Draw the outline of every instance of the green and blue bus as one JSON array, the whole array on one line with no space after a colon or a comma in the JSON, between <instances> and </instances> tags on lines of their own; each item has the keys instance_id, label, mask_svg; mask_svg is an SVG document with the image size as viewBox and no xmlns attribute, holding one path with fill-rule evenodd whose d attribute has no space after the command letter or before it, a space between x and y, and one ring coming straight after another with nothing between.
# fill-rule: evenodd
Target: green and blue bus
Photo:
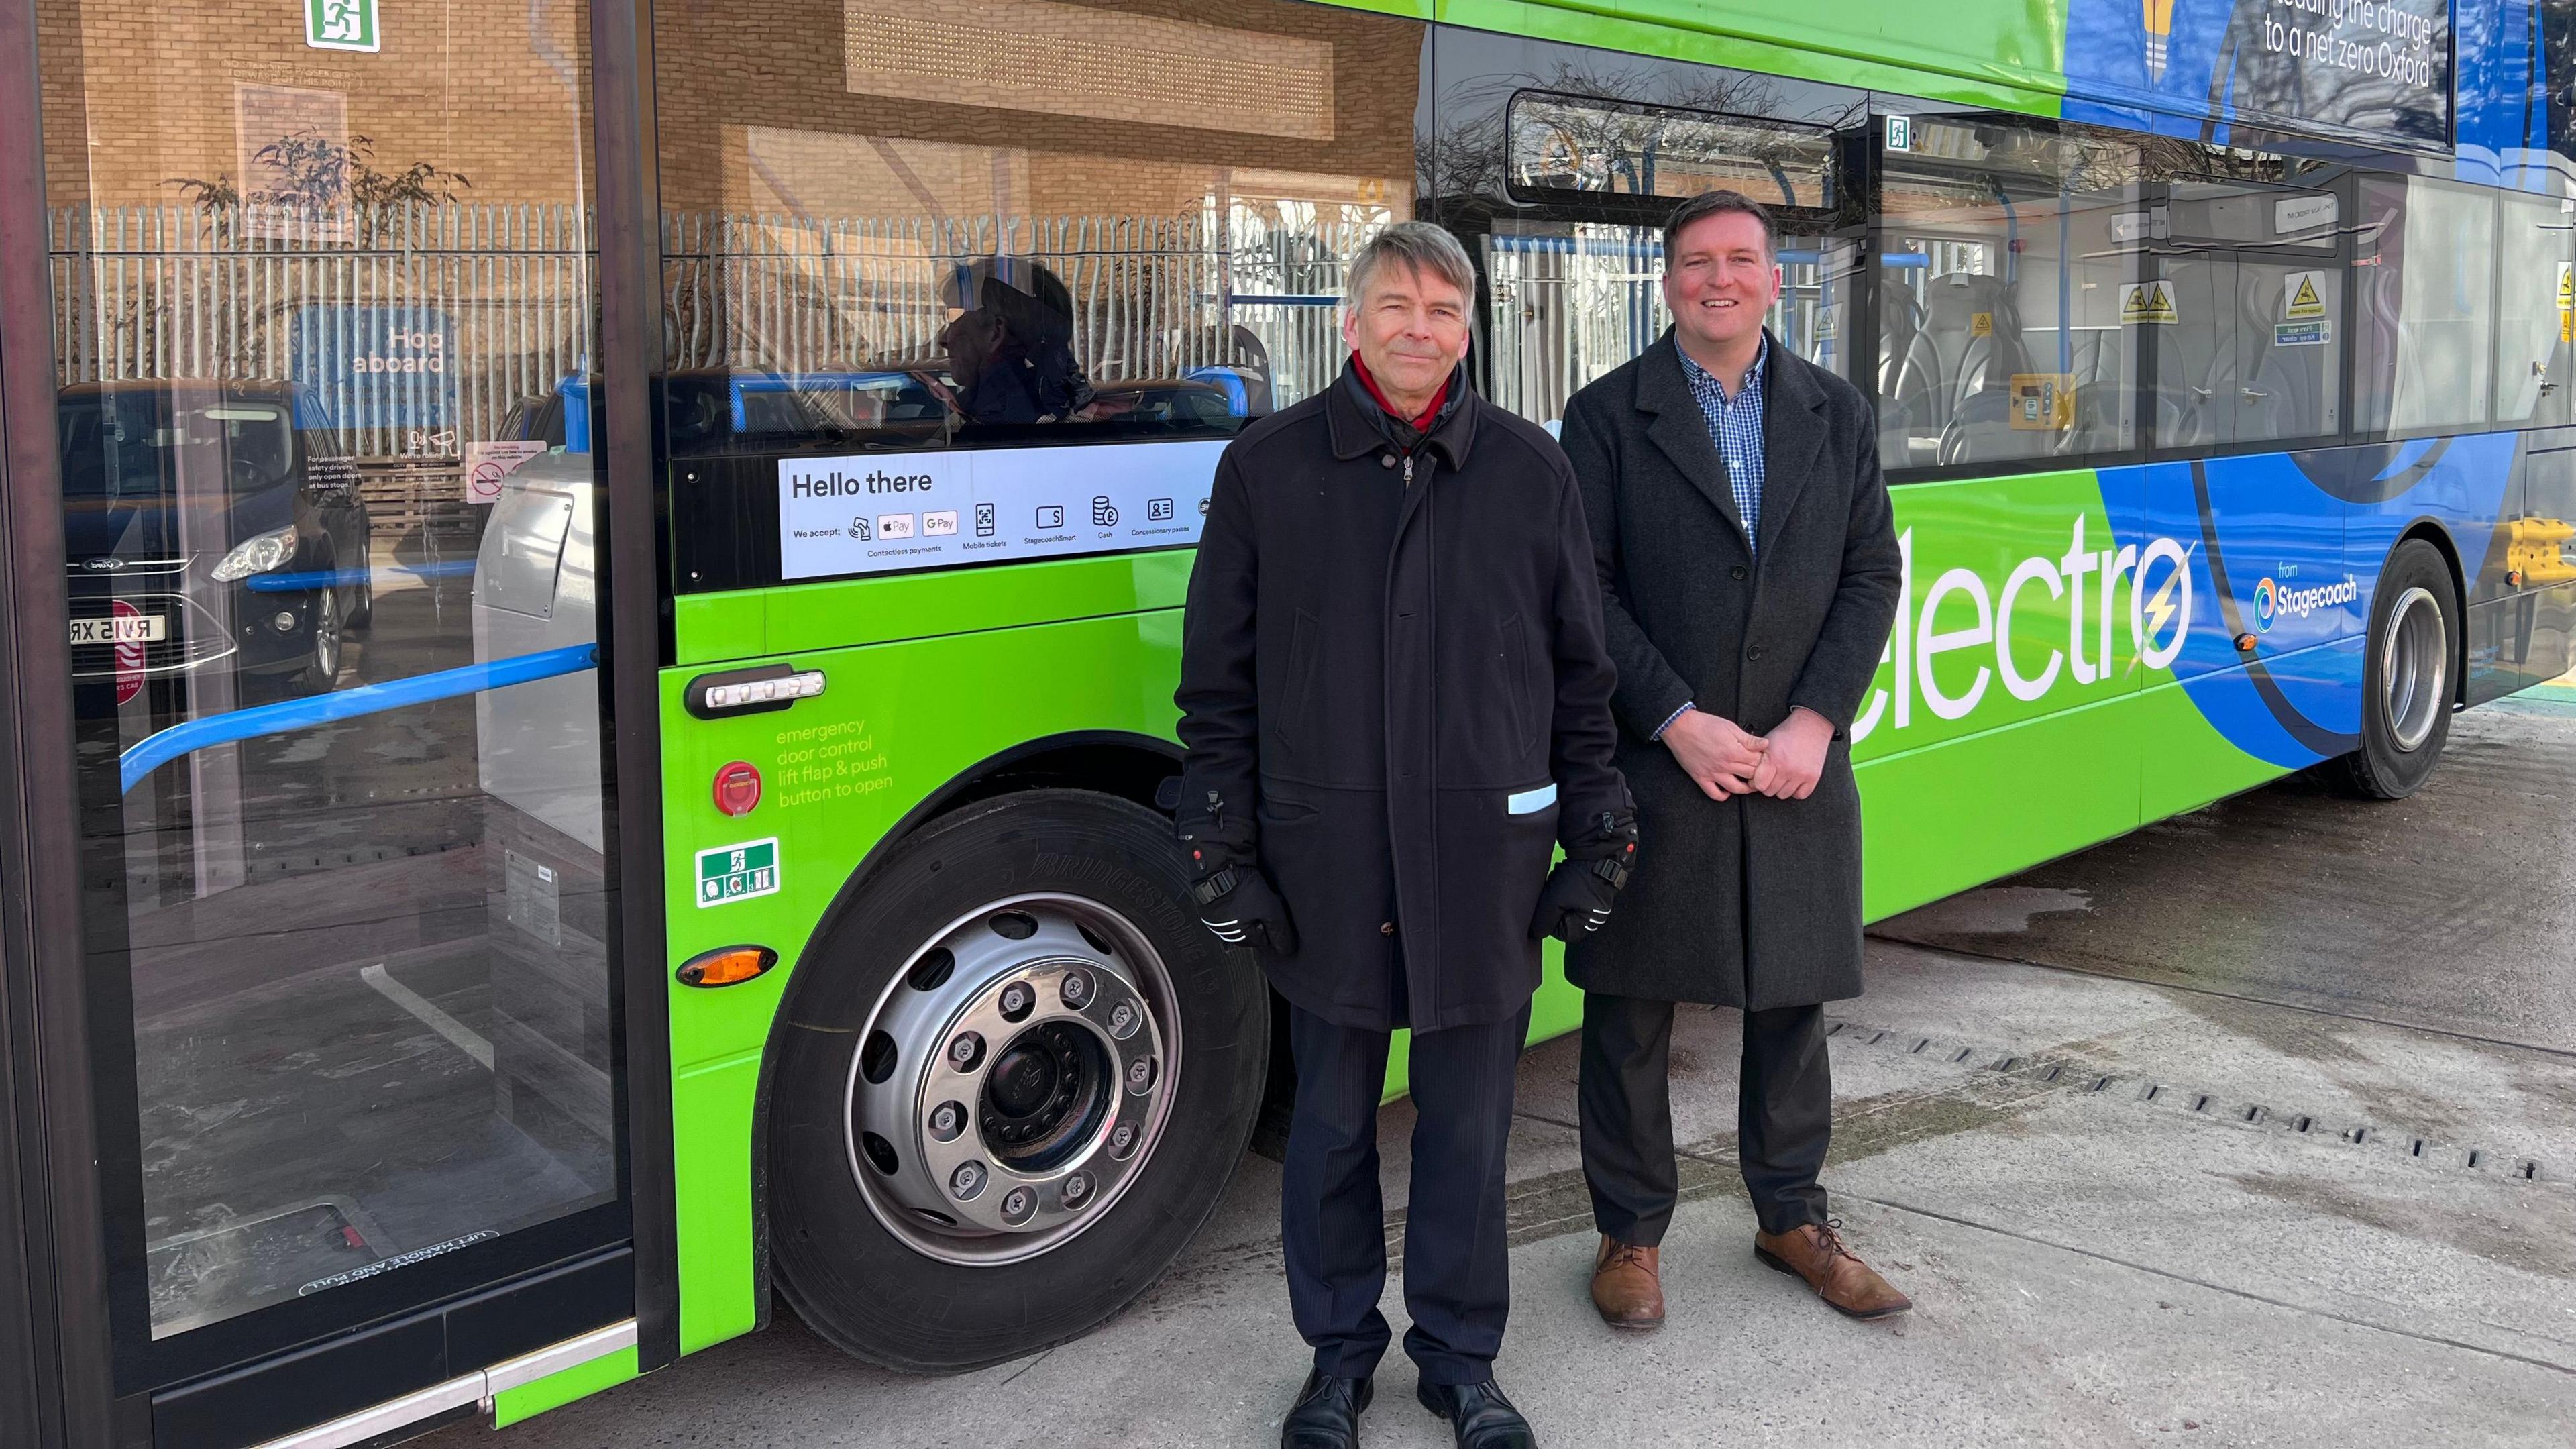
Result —
<instances>
[{"instance_id":1,"label":"green and blue bus","mask_svg":"<svg viewBox=\"0 0 2576 1449\"><path fill-rule=\"evenodd\" d=\"M1868 825L1868 910L1878 919L2307 768L2381 799L2424 785L2457 710L2566 675L2576 660L2576 7L2557 0L1962 0L1934 19L1884 2L1241 0L364 0L298 8L0 0L1 666L0 1443L329 1449L475 1418L507 1425L763 1326L781 1304L859 1358L926 1373L997 1363L1086 1332L1150 1285L1210 1215L1246 1147L1278 1129L1291 1070L1259 971L1199 928L1170 836L1180 612L1213 465L1235 432L1334 378L1343 258L1390 221L1439 221L1478 258L1475 383L1536 422L1661 334L1659 221L1680 196L1730 186L1782 221L1776 339L1873 396L1907 564L1898 624L1853 737ZM1532 1038L1578 1019L1552 958Z\"/></svg>"}]
</instances>

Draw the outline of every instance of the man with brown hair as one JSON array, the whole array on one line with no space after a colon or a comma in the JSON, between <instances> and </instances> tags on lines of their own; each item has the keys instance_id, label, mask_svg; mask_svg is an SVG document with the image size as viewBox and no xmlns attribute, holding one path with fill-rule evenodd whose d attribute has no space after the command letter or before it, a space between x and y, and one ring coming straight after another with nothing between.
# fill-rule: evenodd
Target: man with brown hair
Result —
<instances>
[{"instance_id":1,"label":"man with brown hair","mask_svg":"<svg viewBox=\"0 0 2576 1449\"><path fill-rule=\"evenodd\" d=\"M1618 670L1619 764L1635 790L1646 859L1614 920L1568 948L1568 978L1586 990L1579 1091L1584 1166L1602 1236L1591 1295L1613 1326L1647 1329L1663 1321L1658 1251L1678 1195L1668 1087L1668 1050L1676 1003L1694 1000L1744 1011L1738 1150L1764 1263L1803 1278L1832 1307L1858 1318L1900 1313L1909 1301L1847 1250L1818 1180L1831 1132L1831 1087L1821 1003L1861 994L1861 820L1847 731L1867 692L1895 615L1901 563L1869 405L1855 387L1776 344L1763 323L1781 288L1774 225L1761 205L1719 190L1684 201L1665 226L1663 290L1676 322L1663 339L1571 399L1562 436L1582 487L1604 595L1606 640Z\"/></svg>"}]
</instances>

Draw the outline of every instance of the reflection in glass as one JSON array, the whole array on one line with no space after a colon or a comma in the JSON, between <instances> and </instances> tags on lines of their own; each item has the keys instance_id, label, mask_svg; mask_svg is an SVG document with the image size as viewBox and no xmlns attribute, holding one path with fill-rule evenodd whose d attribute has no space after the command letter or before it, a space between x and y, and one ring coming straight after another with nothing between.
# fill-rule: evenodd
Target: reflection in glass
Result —
<instances>
[{"instance_id":1,"label":"reflection in glass","mask_svg":"<svg viewBox=\"0 0 2576 1449\"><path fill-rule=\"evenodd\" d=\"M58 405L92 969L132 1011L102 1071L130 1076L135 1117L105 1125L120 1312L145 1312L153 1338L370 1284L376 1309L488 1243L619 1197L605 858L614 828L602 794L589 439L564 419L591 353L592 273L581 6L538 0L503 27L445 0L383 0L380 53L318 52L275 25L175 29L129 7L48 0L49 244L62 389ZM391 686L549 648L577 657L561 676L499 692L404 704ZM228 725L231 736L145 769L119 758L186 722ZM327 694L348 715L316 725L306 699Z\"/></svg>"},{"instance_id":2,"label":"reflection in glass","mask_svg":"<svg viewBox=\"0 0 2576 1449\"><path fill-rule=\"evenodd\" d=\"M1769 206L1829 210L1838 203L1833 190L1833 133L1828 129L1619 101L1524 91L1509 102L1507 123L1512 185L1532 191L1586 191L1679 199L1714 189L1733 189Z\"/></svg>"},{"instance_id":3,"label":"reflection in glass","mask_svg":"<svg viewBox=\"0 0 2576 1449\"><path fill-rule=\"evenodd\" d=\"M2491 191L2423 180L2366 178L2361 182L2362 214L2356 238L2357 418L2362 427L2404 432L2482 423L2487 415L2494 345L2495 212Z\"/></svg>"},{"instance_id":4,"label":"reflection in glass","mask_svg":"<svg viewBox=\"0 0 2576 1449\"><path fill-rule=\"evenodd\" d=\"M2090 135L2062 135L2009 121L1917 119L1908 150L1883 153L1883 248L1879 261L1879 416L1882 462L1886 467L1939 466L2068 455L2132 445L2138 317L2123 315L2149 222L2140 208L2136 148Z\"/></svg>"}]
</instances>

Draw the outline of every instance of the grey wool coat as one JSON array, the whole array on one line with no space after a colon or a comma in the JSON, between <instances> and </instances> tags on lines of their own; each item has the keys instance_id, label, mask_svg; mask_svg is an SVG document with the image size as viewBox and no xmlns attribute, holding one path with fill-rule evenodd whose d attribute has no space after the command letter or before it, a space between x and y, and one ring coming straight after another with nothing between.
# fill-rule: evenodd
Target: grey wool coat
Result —
<instances>
[{"instance_id":1,"label":"grey wool coat","mask_svg":"<svg viewBox=\"0 0 2576 1449\"><path fill-rule=\"evenodd\" d=\"M1862 993L1862 823L1847 731L1868 692L1895 616L1902 565L1870 407L1857 389L1772 342L1767 365L1759 548L1749 547L1724 468L1669 332L1640 356L1585 388L1569 402L1561 438L1580 485L1604 596L1606 642L1619 676L1612 703L1620 728L1616 760L1638 802L1638 865L1606 926L1568 948L1567 976L1586 991L1763 1010L1847 998ZM1712 802L1651 735L1685 700L1761 734L1804 705L1836 726L1821 780L1805 801L1749 795Z\"/></svg>"}]
</instances>

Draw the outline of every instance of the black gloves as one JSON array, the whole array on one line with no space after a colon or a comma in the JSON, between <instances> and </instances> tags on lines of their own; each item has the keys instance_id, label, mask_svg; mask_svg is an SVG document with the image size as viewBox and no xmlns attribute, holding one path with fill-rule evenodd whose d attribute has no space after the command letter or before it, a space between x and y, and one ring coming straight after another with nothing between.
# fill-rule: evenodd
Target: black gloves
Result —
<instances>
[{"instance_id":1,"label":"black gloves","mask_svg":"<svg viewBox=\"0 0 2576 1449\"><path fill-rule=\"evenodd\" d=\"M1262 946L1282 955L1295 954L1298 940L1284 903L1259 869L1250 863L1250 833L1239 820L1229 825L1225 803L1220 793L1210 789L1181 809L1177 820L1179 839L1188 848L1196 880L1191 889L1203 921L1219 939L1232 946Z\"/></svg>"},{"instance_id":2,"label":"black gloves","mask_svg":"<svg viewBox=\"0 0 2576 1449\"><path fill-rule=\"evenodd\" d=\"M1633 867L1637 833L1633 814L1604 812L1596 817L1592 830L1569 846L1568 857L1553 868L1542 889L1530 931L1533 939L1552 935L1566 941L1598 931L1606 920Z\"/></svg>"},{"instance_id":3,"label":"black gloves","mask_svg":"<svg viewBox=\"0 0 2576 1449\"><path fill-rule=\"evenodd\" d=\"M1230 864L1191 887L1203 921L1216 936L1230 945L1265 946L1279 955L1293 955L1297 951L1298 939L1284 903L1257 867Z\"/></svg>"}]
</instances>

